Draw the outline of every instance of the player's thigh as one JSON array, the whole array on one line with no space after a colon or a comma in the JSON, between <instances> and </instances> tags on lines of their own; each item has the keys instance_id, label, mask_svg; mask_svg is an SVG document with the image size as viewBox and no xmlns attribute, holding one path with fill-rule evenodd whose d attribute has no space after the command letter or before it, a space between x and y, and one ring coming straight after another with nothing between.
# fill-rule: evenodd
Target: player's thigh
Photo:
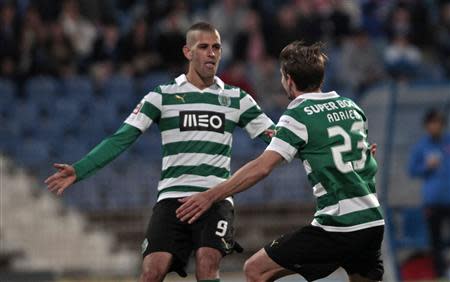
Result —
<instances>
[{"instance_id":1,"label":"player's thigh","mask_svg":"<svg viewBox=\"0 0 450 282\"><path fill-rule=\"evenodd\" d=\"M381 247L384 231L384 226L379 226L348 233L350 234L338 234L335 236L341 236L342 242L341 240L342 245L346 245L344 251L351 256L346 257L341 266L346 270L350 277L354 277L354 281L379 281L383 279L384 269L383 262L381 256ZM365 280L360 280L364 278Z\"/></svg>"},{"instance_id":2,"label":"player's thigh","mask_svg":"<svg viewBox=\"0 0 450 282\"><path fill-rule=\"evenodd\" d=\"M295 231L284 235L267 244L264 248L270 258L276 263L284 268L301 275L310 282L328 276L338 268L340 259L342 254L329 234L320 228L312 226L306 226Z\"/></svg>"},{"instance_id":3,"label":"player's thigh","mask_svg":"<svg viewBox=\"0 0 450 282\"><path fill-rule=\"evenodd\" d=\"M176 215L175 211L179 206L177 199L165 199L155 205L147 230L145 239L142 246L142 251L144 259L151 254L159 252L163 252L171 254L173 257L171 267L169 271L175 271L181 275L184 276L186 266L193 247L191 241L191 236L188 224L180 222Z\"/></svg>"},{"instance_id":4,"label":"player's thigh","mask_svg":"<svg viewBox=\"0 0 450 282\"><path fill-rule=\"evenodd\" d=\"M224 256L231 253L234 248L234 209L231 203L227 200L223 200L213 205L210 210L200 217L192 226L192 238L195 250L206 247L218 250Z\"/></svg>"},{"instance_id":5,"label":"player's thigh","mask_svg":"<svg viewBox=\"0 0 450 282\"><path fill-rule=\"evenodd\" d=\"M247 276L256 276L263 280L268 281L272 281L279 278L289 275L296 273L283 267L278 264L269 257L265 249L261 249L256 253L249 258L245 263L244 267L244 271Z\"/></svg>"},{"instance_id":6,"label":"player's thigh","mask_svg":"<svg viewBox=\"0 0 450 282\"><path fill-rule=\"evenodd\" d=\"M167 252L153 252L155 253L151 253L144 257L142 265L142 272L145 273L152 272L152 271L163 274L165 275L169 270L172 263L173 257L173 255Z\"/></svg>"}]
</instances>

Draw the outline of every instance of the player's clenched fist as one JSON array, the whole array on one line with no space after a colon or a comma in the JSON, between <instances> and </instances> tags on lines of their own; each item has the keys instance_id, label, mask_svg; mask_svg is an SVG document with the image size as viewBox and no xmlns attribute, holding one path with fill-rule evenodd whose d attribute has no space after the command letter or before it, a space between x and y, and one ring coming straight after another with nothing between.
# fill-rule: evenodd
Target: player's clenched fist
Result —
<instances>
[{"instance_id":1,"label":"player's clenched fist","mask_svg":"<svg viewBox=\"0 0 450 282\"><path fill-rule=\"evenodd\" d=\"M58 195L61 195L65 189L75 182L76 176L75 170L72 165L64 164L54 164L53 166L59 170L44 181L48 188L48 190Z\"/></svg>"}]
</instances>

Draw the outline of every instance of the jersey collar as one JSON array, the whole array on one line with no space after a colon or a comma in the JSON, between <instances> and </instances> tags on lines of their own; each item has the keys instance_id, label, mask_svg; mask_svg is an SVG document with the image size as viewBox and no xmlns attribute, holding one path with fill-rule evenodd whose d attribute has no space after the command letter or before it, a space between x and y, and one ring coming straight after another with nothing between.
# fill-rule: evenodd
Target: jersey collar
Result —
<instances>
[{"instance_id":1,"label":"jersey collar","mask_svg":"<svg viewBox=\"0 0 450 282\"><path fill-rule=\"evenodd\" d=\"M298 96L295 100L298 99L304 99L319 100L323 100L327 99L336 98L340 96L334 91L330 91L332 92L316 93L306 93Z\"/></svg>"},{"instance_id":2,"label":"jersey collar","mask_svg":"<svg viewBox=\"0 0 450 282\"><path fill-rule=\"evenodd\" d=\"M175 81L176 82L178 86L182 86L184 84L188 82L187 78L185 74L182 74L176 78ZM222 90L224 90L225 85L224 83L219 77L215 76L214 79L214 83Z\"/></svg>"}]
</instances>

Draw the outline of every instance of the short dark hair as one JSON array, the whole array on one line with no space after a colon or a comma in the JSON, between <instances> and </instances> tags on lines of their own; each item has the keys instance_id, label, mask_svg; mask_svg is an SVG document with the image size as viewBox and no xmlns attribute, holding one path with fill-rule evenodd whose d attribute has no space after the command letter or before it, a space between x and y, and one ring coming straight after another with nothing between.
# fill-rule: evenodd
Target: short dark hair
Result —
<instances>
[{"instance_id":1,"label":"short dark hair","mask_svg":"<svg viewBox=\"0 0 450 282\"><path fill-rule=\"evenodd\" d=\"M198 22L192 25L191 25L187 31L187 33L191 31L198 31L215 32L216 30L216 29L212 24L205 22Z\"/></svg>"},{"instance_id":2,"label":"short dark hair","mask_svg":"<svg viewBox=\"0 0 450 282\"><path fill-rule=\"evenodd\" d=\"M319 42L309 46L300 41L294 41L286 46L280 53L280 64L283 75L289 75L295 83L298 90L304 92L308 92L316 90L320 88L324 80L325 64L327 60L327 56L322 52L323 44Z\"/></svg>"},{"instance_id":3,"label":"short dark hair","mask_svg":"<svg viewBox=\"0 0 450 282\"><path fill-rule=\"evenodd\" d=\"M446 122L445 116L444 116L443 112L442 112L435 108L430 108L432 109L427 110L423 118L423 124L426 125L430 123L430 122L439 121L445 124Z\"/></svg>"}]
</instances>

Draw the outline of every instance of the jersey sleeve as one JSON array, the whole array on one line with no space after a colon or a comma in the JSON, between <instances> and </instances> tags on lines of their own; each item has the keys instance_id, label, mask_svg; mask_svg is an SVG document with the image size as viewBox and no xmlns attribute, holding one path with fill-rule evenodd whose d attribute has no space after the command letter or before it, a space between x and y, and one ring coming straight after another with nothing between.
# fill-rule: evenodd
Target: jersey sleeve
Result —
<instances>
[{"instance_id":1,"label":"jersey sleeve","mask_svg":"<svg viewBox=\"0 0 450 282\"><path fill-rule=\"evenodd\" d=\"M276 133L266 150L274 151L280 154L286 161L291 162L294 158L299 150L308 142L308 132L306 126L291 115L289 111L287 111L281 117L276 127Z\"/></svg>"},{"instance_id":2,"label":"jersey sleeve","mask_svg":"<svg viewBox=\"0 0 450 282\"><path fill-rule=\"evenodd\" d=\"M141 134L141 131L134 127L124 123L113 135L105 139L80 160L73 164L77 177L76 181L82 180L93 174L113 160L129 147Z\"/></svg>"},{"instance_id":3,"label":"jersey sleeve","mask_svg":"<svg viewBox=\"0 0 450 282\"><path fill-rule=\"evenodd\" d=\"M252 139L256 137L261 135L264 131L274 125L273 121L265 114L262 111L253 98L249 94L242 90L241 89L240 102L240 111L238 125L244 129L249 135Z\"/></svg>"},{"instance_id":4,"label":"jersey sleeve","mask_svg":"<svg viewBox=\"0 0 450 282\"><path fill-rule=\"evenodd\" d=\"M132 113L128 117L125 121L125 123L137 128L142 132L149 128L153 122L158 123L161 116L162 100L162 94L158 91L158 87L154 90L147 94L138 104Z\"/></svg>"}]
</instances>

